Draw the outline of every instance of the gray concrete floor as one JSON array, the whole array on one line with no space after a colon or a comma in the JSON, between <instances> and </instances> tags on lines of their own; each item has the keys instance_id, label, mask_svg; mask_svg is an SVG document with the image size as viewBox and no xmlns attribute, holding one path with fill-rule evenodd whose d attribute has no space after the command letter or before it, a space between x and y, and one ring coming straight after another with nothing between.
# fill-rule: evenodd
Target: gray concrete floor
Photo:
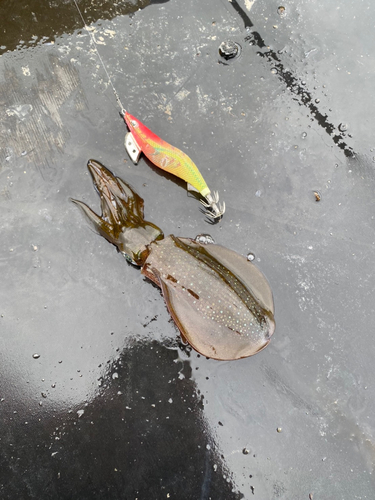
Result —
<instances>
[{"instance_id":1,"label":"gray concrete floor","mask_svg":"<svg viewBox=\"0 0 375 500\"><path fill-rule=\"evenodd\" d=\"M181 1L127 3L79 2L116 88L128 110L163 138L189 153L228 208L220 224L207 225L195 198L186 195L185 184L142 161L135 167L122 146L126 130L104 72L72 2L18 2L7 0L0 6L0 232L2 291L0 326L0 497L6 499L225 499L346 500L375 498L373 471L375 454L374 275L375 142L374 135L375 43L371 1L288 1L283 16L275 2L256 0ZM209 361L183 346L161 295L104 240L95 234L68 197L74 197L100 208L85 165L89 158L96 158L132 185L145 201L146 216L169 234L192 237L202 232L242 254L255 253L255 262L268 278L274 294L277 328L270 345L257 356L234 362ZM218 46L229 39L243 47L239 58L226 65L219 57Z\"/></svg>"}]
</instances>

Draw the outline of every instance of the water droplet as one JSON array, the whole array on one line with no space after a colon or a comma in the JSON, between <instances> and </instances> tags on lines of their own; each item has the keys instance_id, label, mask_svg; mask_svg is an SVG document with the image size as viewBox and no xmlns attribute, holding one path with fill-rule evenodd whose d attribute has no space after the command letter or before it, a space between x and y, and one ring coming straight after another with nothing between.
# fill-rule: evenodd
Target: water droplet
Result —
<instances>
[{"instance_id":1,"label":"water droplet","mask_svg":"<svg viewBox=\"0 0 375 500\"><path fill-rule=\"evenodd\" d=\"M207 244L214 244L215 242L215 241L211 235L207 234L200 234L195 237L195 241L198 243L206 245Z\"/></svg>"},{"instance_id":2,"label":"water droplet","mask_svg":"<svg viewBox=\"0 0 375 500\"><path fill-rule=\"evenodd\" d=\"M305 132L304 131L301 135L301 138L304 139L307 137L307 133Z\"/></svg>"},{"instance_id":3,"label":"water droplet","mask_svg":"<svg viewBox=\"0 0 375 500\"><path fill-rule=\"evenodd\" d=\"M117 372L116 372L112 374L112 379L115 380L113 379L118 379L119 376Z\"/></svg>"},{"instance_id":4,"label":"water droplet","mask_svg":"<svg viewBox=\"0 0 375 500\"><path fill-rule=\"evenodd\" d=\"M278 427L277 430L278 433L281 433L282 432L282 428L280 427Z\"/></svg>"},{"instance_id":5,"label":"water droplet","mask_svg":"<svg viewBox=\"0 0 375 500\"><path fill-rule=\"evenodd\" d=\"M242 453L245 455L247 455L251 452L246 448L245 447L242 451Z\"/></svg>"},{"instance_id":6,"label":"water droplet","mask_svg":"<svg viewBox=\"0 0 375 500\"><path fill-rule=\"evenodd\" d=\"M316 98L318 99L315 99L315 103L320 103L320 99Z\"/></svg>"},{"instance_id":7,"label":"water droplet","mask_svg":"<svg viewBox=\"0 0 375 500\"><path fill-rule=\"evenodd\" d=\"M339 128L340 131L343 132L347 131L348 127L349 126L345 123L340 123L338 128Z\"/></svg>"},{"instance_id":8,"label":"water droplet","mask_svg":"<svg viewBox=\"0 0 375 500\"><path fill-rule=\"evenodd\" d=\"M272 68L271 71L272 74L276 74L277 72L276 68Z\"/></svg>"},{"instance_id":9,"label":"water droplet","mask_svg":"<svg viewBox=\"0 0 375 500\"><path fill-rule=\"evenodd\" d=\"M257 190L255 194L257 197L261 197L262 193L262 191L261 190Z\"/></svg>"},{"instance_id":10,"label":"water droplet","mask_svg":"<svg viewBox=\"0 0 375 500\"><path fill-rule=\"evenodd\" d=\"M255 260L255 254L251 252L250 251L247 255L247 260L251 262Z\"/></svg>"},{"instance_id":11,"label":"water droplet","mask_svg":"<svg viewBox=\"0 0 375 500\"><path fill-rule=\"evenodd\" d=\"M286 10L284 6L279 6L277 10L278 14L282 17L284 17L286 14Z\"/></svg>"},{"instance_id":12,"label":"water droplet","mask_svg":"<svg viewBox=\"0 0 375 500\"><path fill-rule=\"evenodd\" d=\"M36 353L35 353L31 356L35 359L38 359L40 356L40 354Z\"/></svg>"},{"instance_id":13,"label":"water droplet","mask_svg":"<svg viewBox=\"0 0 375 500\"><path fill-rule=\"evenodd\" d=\"M82 417L83 413L84 415L84 410L79 410L77 411L78 417L78 418Z\"/></svg>"},{"instance_id":14,"label":"water droplet","mask_svg":"<svg viewBox=\"0 0 375 500\"><path fill-rule=\"evenodd\" d=\"M208 450L212 449L211 448L211 447L208 443L206 446L207 451Z\"/></svg>"}]
</instances>

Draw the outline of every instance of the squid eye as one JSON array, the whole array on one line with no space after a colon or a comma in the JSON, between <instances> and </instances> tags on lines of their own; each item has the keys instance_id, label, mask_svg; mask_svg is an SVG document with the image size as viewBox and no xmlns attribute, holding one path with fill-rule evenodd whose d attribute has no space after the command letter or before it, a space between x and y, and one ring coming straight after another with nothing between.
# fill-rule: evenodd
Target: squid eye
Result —
<instances>
[{"instance_id":1,"label":"squid eye","mask_svg":"<svg viewBox=\"0 0 375 500\"><path fill-rule=\"evenodd\" d=\"M128 262L132 264L136 264L136 262L130 257L131 256L125 253L123 253L123 255L127 261Z\"/></svg>"}]
</instances>

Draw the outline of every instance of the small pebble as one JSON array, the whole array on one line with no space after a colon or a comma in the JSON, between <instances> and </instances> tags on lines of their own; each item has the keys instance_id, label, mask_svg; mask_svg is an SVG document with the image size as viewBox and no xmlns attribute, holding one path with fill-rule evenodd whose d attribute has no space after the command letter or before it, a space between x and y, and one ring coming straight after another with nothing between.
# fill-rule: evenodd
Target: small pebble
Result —
<instances>
[{"instance_id":1,"label":"small pebble","mask_svg":"<svg viewBox=\"0 0 375 500\"><path fill-rule=\"evenodd\" d=\"M315 199L318 203L321 199L321 195L319 191L315 191L313 192L315 196Z\"/></svg>"}]
</instances>

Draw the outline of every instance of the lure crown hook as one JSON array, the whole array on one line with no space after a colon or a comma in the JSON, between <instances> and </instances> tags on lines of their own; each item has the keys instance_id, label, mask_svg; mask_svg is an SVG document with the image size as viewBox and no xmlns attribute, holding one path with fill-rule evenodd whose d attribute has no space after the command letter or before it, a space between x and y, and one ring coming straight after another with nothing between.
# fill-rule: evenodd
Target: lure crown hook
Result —
<instances>
[{"instance_id":1,"label":"lure crown hook","mask_svg":"<svg viewBox=\"0 0 375 500\"><path fill-rule=\"evenodd\" d=\"M217 191L215 191L211 194L212 193L208 193L204 198L206 200L200 200L201 204L207 209L209 209L205 211L206 216L214 220L222 217L225 212L225 202L219 204L219 195Z\"/></svg>"}]
</instances>

